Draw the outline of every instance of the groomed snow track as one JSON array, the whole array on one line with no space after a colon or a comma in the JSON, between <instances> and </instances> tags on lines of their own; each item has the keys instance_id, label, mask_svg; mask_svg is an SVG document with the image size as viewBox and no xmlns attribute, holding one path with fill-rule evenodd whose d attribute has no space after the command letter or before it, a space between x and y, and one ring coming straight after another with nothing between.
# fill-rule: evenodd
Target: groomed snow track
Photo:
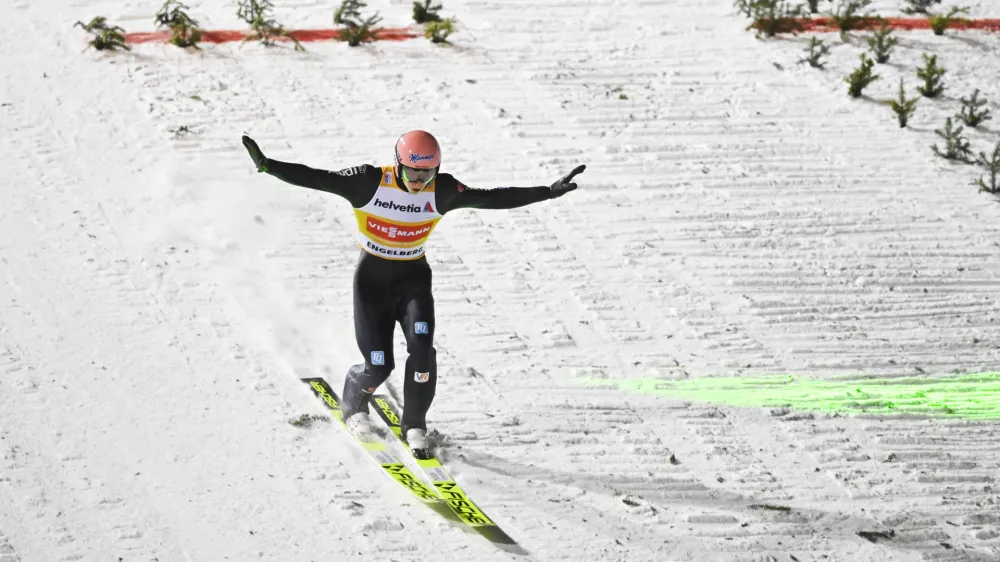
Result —
<instances>
[{"instance_id":1,"label":"groomed snow track","mask_svg":"<svg viewBox=\"0 0 1000 562\"><path fill-rule=\"evenodd\" d=\"M1000 438L998 422L826 414L689 402L586 385L583 380L761 375L891 377L996 371L1000 358L1000 204L971 186L974 170L932 158L933 131L975 87L996 107L1000 96L1000 35L983 32L904 32L895 59L861 101L848 99L842 77L855 66L864 41L836 45L825 73L796 64L807 37L756 41L728 2L446 1L462 26L448 49L420 39L350 48L340 43L309 43L307 52L224 43L193 53L150 42L118 55L87 51L77 21L101 15L131 31L151 31L156 4L115 1L11 0L0 13L16 35L0 41L0 389L0 561L141 560L519 560L408 499L330 424L296 428L288 420L325 412L296 377L320 373L336 385L357 356L351 323L352 217L347 203L254 173L238 137L251 132L269 156L326 168L387 162L395 135L415 126L435 131L444 145L446 170L474 186L547 184L582 162L581 189L559 200L507 212L469 211L446 216L432 239L440 381L431 420L446 463L472 497L538 560L655 561L1000 561ZM949 96L922 104L909 129L899 129L881 99L892 97L902 76L912 93L921 53L937 53L948 71ZM314 2L277 3L275 17L291 29L328 26L332 7ZM197 5L190 10L206 29L239 29L234 9ZM408 25L409 3L369 1L391 27ZM978 152L996 144L996 124L968 133ZM974 1L972 16L997 17Z\"/></svg>"}]
</instances>

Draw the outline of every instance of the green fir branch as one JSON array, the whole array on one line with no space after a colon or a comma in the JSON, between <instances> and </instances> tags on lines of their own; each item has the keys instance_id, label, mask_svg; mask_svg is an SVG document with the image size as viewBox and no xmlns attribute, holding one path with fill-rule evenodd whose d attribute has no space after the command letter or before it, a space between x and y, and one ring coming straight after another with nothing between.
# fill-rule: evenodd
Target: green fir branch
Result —
<instances>
[{"instance_id":1,"label":"green fir branch","mask_svg":"<svg viewBox=\"0 0 1000 562\"><path fill-rule=\"evenodd\" d=\"M988 109L979 110L988 103L985 99L979 99L979 89L976 89L970 98L959 98L962 105L960 112L956 115L966 125L975 128L985 121L993 119Z\"/></svg>"},{"instance_id":2,"label":"green fir branch","mask_svg":"<svg viewBox=\"0 0 1000 562\"><path fill-rule=\"evenodd\" d=\"M368 5L362 0L343 0L340 6L334 11L333 21L335 25L345 25L349 27L359 26L358 21L362 19L361 13L361 9Z\"/></svg>"},{"instance_id":3,"label":"green fir branch","mask_svg":"<svg viewBox=\"0 0 1000 562\"><path fill-rule=\"evenodd\" d=\"M907 5L902 10L903 13L911 15L916 14L928 14L930 6L937 4L941 4L942 0L904 0Z\"/></svg>"},{"instance_id":4,"label":"green fir branch","mask_svg":"<svg viewBox=\"0 0 1000 562\"><path fill-rule=\"evenodd\" d=\"M108 26L106 18L102 16L96 16L85 24L78 20L73 27L79 26L85 31L92 34L93 38L88 43L88 48L93 47L97 50L109 50L113 51L121 49L130 51L131 47L128 45L124 36L125 30L118 26Z\"/></svg>"},{"instance_id":5,"label":"green fir branch","mask_svg":"<svg viewBox=\"0 0 1000 562\"><path fill-rule=\"evenodd\" d=\"M382 17L377 12L373 15L365 18L361 15L361 9L368 5L362 0L343 0L342 5L334 12L334 24L343 26L339 31L339 40L346 42L350 47L356 47L364 43L377 40L377 30L376 25L382 21Z\"/></svg>"},{"instance_id":6,"label":"green fir branch","mask_svg":"<svg viewBox=\"0 0 1000 562\"><path fill-rule=\"evenodd\" d=\"M189 16L186 12L187 6L176 0L166 0L155 16L155 21L157 28L168 27L171 31L170 43L182 48L191 47L198 48L197 44L201 41L202 33L198 26L198 22Z\"/></svg>"},{"instance_id":7,"label":"green fir branch","mask_svg":"<svg viewBox=\"0 0 1000 562\"><path fill-rule=\"evenodd\" d=\"M239 0L237 16L249 25L254 33L244 39L241 45L252 40L259 40L265 47L274 46L276 37L284 37L294 42L296 52L305 50L297 39L291 36L283 27L270 17L270 13L273 8L270 0Z\"/></svg>"},{"instance_id":8,"label":"green fir branch","mask_svg":"<svg viewBox=\"0 0 1000 562\"><path fill-rule=\"evenodd\" d=\"M880 79L880 75L875 75L872 71L874 63L864 52L860 56L861 62L860 66L853 71L845 80L849 85L849 90L848 92L851 97L857 98L861 97L863 90L871 83L876 80Z\"/></svg>"},{"instance_id":9,"label":"green fir branch","mask_svg":"<svg viewBox=\"0 0 1000 562\"><path fill-rule=\"evenodd\" d=\"M907 126L909 119L915 111L916 106L920 98L906 99L903 81L901 77L899 85L899 95L897 99L890 102L890 105L893 111L897 116L898 121L901 128L905 128Z\"/></svg>"},{"instance_id":10,"label":"green fir branch","mask_svg":"<svg viewBox=\"0 0 1000 562\"><path fill-rule=\"evenodd\" d=\"M891 53L894 48L899 42L898 38L891 36L892 32L887 20L880 18L880 26L878 30L874 32L872 36L867 39L867 43L875 57L875 61L880 64L887 63L890 59Z\"/></svg>"},{"instance_id":11,"label":"green fir branch","mask_svg":"<svg viewBox=\"0 0 1000 562\"><path fill-rule=\"evenodd\" d=\"M962 135L963 130L962 126L953 127L952 119L948 116L944 130L936 129L935 133L945 141L945 148L942 150L938 148L937 144L932 145L932 148L935 153L945 159L970 164L974 162L972 158L973 154L967 138Z\"/></svg>"},{"instance_id":12,"label":"green fir branch","mask_svg":"<svg viewBox=\"0 0 1000 562\"><path fill-rule=\"evenodd\" d=\"M422 4L417 1L413 1L413 11L412 15L415 22L419 24L423 24L433 22L439 22L443 20L438 13L442 8L442 4L433 5L433 0L425 0Z\"/></svg>"},{"instance_id":13,"label":"green fir branch","mask_svg":"<svg viewBox=\"0 0 1000 562\"><path fill-rule=\"evenodd\" d=\"M917 77L924 81L923 85L918 87L918 91L924 96L930 98L934 98L943 93L946 88L942 82L942 78L947 71L942 68L937 66L937 55L932 55L922 54L925 65L917 70Z\"/></svg>"},{"instance_id":14,"label":"green fir branch","mask_svg":"<svg viewBox=\"0 0 1000 562\"><path fill-rule=\"evenodd\" d=\"M374 26L383 19L376 14L362 21L352 21L339 31L339 39L348 43L349 46L356 47L364 43L371 42L377 40L377 30Z\"/></svg>"},{"instance_id":15,"label":"green fir branch","mask_svg":"<svg viewBox=\"0 0 1000 562\"><path fill-rule=\"evenodd\" d=\"M978 157L976 163L986 169L987 175L984 177L982 176L974 183L980 187L980 191L985 191L994 194L1000 193L1000 142L998 142L990 158L984 152L980 152Z\"/></svg>"},{"instance_id":16,"label":"green fir branch","mask_svg":"<svg viewBox=\"0 0 1000 562\"><path fill-rule=\"evenodd\" d=\"M935 14L930 16L930 25L934 34L939 36L943 34L946 29L953 23L958 22L967 22L967 19L958 17L958 14L968 13L969 8L961 7L954 7L946 14Z\"/></svg>"},{"instance_id":17,"label":"green fir branch","mask_svg":"<svg viewBox=\"0 0 1000 562\"><path fill-rule=\"evenodd\" d=\"M792 5L786 0L737 0L737 4L753 21L746 29L754 29L758 38L762 35L772 37L779 33L797 33L804 31L804 26L800 19L805 17L803 5Z\"/></svg>"},{"instance_id":18,"label":"green fir branch","mask_svg":"<svg viewBox=\"0 0 1000 562\"><path fill-rule=\"evenodd\" d=\"M829 54L830 48L821 40L816 37L811 37L810 42L806 49L807 53L805 57L799 59L796 64L809 64L812 68L825 69L825 64L820 58Z\"/></svg>"},{"instance_id":19,"label":"green fir branch","mask_svg":"<svg viewBox=\"0 0 1000 562\"><path fill-rule=\"evenodd\" d=\"M456 26L457 20L454 18L448 18L438 22L431 22L426 25L424 30L426 38L430 39L432 43L441 44L449 44L448 37L456 31Z\"/></svg>"},{"instance_id":20,"label":"green fir branch","mask_svg":"<svg viewBox=\"0 0 1000 562\"><path fill-rule=\"evenodd\" d=\"M842 0L835 9L828 12L826 15L836 23L840 33L841 40L846 42L849 32L859 28L868 20L873 17L873 12L869 11L862 14L862 10L868 8L871 4L873 0Z\"/></svg>"}]
</instances>

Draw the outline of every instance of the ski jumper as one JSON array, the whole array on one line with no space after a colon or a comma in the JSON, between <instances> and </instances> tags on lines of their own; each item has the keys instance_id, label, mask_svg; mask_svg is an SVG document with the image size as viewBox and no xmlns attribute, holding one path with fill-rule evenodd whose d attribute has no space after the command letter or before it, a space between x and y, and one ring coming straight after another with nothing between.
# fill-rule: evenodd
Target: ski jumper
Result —
<instances>
[{"instance_id":1,"label":"ski jumper","mask_svg":"<svg viewBox=\"0 0 1000 562\"><path fill-rule=\"evenodd\" d=\"M400 324L407 344L402 427L426 429L426 414L433 400L436 386L437 369L433 337L435 324L431 268L425 257L427 240L440 219L449 212L461 208L510 209L549 199L550 187L478 189L467 187L449 174L438 174L420 193L412 194L407 191L391 166L362 165L334 172L268 159L266 172L288 183L337 195L347 200L352 205L357 223L357 239L361 252L354 272L353 287L354 324L357 344L366 361L351 368L346 379L342 405L345 419L360 411L367 411L368 398L389 376L395 366L393 354L393 334L396 322Z\"/></svg>"}]
</instances>

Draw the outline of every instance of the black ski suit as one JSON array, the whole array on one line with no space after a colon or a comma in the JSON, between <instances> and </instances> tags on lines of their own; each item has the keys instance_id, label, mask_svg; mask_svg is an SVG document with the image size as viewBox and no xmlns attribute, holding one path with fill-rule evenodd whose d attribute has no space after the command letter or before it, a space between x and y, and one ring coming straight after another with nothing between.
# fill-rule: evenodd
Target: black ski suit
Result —
<instances>
[{"instance_id":1,"label":"black ski suit","mask_svg":"<svg viewBox=\"0 0 1000 562\"><path fill-rule=\"evenodd\" d=\"M408 356L405 367L403 416L401 422L404 432L410 428L426 429L426 414L435 395L437 369L433 337L435 324L431 269L420 245L417 259L393 259L379 254L371 243L362 244L362 250L355 271L353 284L355 333L358 346L366 362L353 366L347 375L342 404L345 419L360 411L367 411L368 398L389 376L395 365L393 354L393 334L396 322L400 324L406 339ZM262 166L266 172L288 183L337 195L347 200L356 211L374 204L386 207L386 203L375 198L380 188L389 190L395 200L394 209L406 208L409 195L398 176L388 167L365 165L334 171L320 170L297 164L265 159ZM448 174L438 174L432 185L433 196L425 194L423 198L441 215L460 208L510 209L549 199L554 195L551 186L521 188L505 187L487 190L467 187ZM391 193L392 188L402 190L405 195Z\"/></svg>"}]
</instances>

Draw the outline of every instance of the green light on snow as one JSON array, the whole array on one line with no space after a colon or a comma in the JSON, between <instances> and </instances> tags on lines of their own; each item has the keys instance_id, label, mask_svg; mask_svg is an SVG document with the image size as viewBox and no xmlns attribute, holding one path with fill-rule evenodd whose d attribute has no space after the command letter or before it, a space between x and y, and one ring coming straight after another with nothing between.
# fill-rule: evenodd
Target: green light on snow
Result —
<instances>
[{"instance_id":1,"label":"green light on snow","mask_svg":"<svg viewBox=\"0 0 1000 562\"><path fill-rule=\"evenodd\" d=\"M664 396L696 402L724 404L732 406L777 408L784 407L796 410L839 414L924 415L934 417L988 420L1000 420L1000 373L975 374L930 378L909 377L878 379L852 377L848 378L817 379L784 375L752 378L709 378L675 381L654 378L617 380L586 378L584 383L591 386L608 386L640 394Z\"/></svg>"}]
</instances>

